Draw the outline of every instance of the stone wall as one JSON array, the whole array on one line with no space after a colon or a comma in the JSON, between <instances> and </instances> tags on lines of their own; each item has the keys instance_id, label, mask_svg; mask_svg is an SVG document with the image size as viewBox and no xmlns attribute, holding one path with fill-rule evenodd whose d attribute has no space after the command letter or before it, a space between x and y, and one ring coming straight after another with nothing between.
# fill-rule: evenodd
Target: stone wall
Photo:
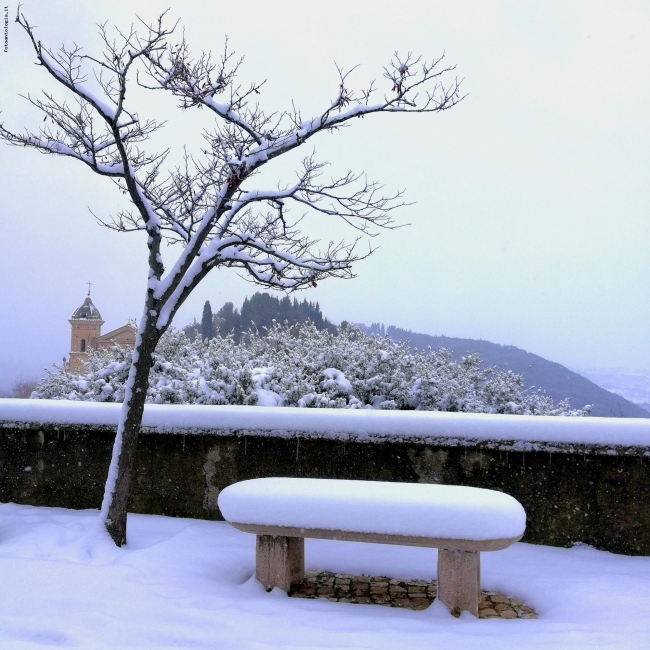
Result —
<instances>
[{"instance_id":1,"label":"stone wall","mask_svg":"<svg viewBox=\"0 0 650 650\"><path fill-rule=\"evenodd\" d=\"M140 437L130 511L135 512L212 519L221 519L216 502L219 491L233 482L255 477L280 476L336 478L457 484L502 490L520 500L528 514L525 542L562 546L580 542L617 553L650 555L650 459L639 454L587 451L515 451L472 442L465 446L408 441L368 442L303 437L297 435L248 435L234 431L228 435L143 433ZM114 434L106 428L43 427L0 428L0 501L71 508L98 508L101 502Z\"/></svg>"}]
</instances>

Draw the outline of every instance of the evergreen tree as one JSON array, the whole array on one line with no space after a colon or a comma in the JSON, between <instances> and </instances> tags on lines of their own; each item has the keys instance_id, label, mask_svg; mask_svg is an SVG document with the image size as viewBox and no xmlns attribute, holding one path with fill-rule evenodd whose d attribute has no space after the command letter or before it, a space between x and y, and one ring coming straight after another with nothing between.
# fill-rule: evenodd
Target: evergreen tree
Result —
<instances>
[{"instance_id":1,"label":"evergreen tree","mask_svg":"<svg viewBox=\"0 0 650 650\"><path fill-rule=\"evenodd\" d=\"M283 323L291 320L291 311L292 307L290 298L288 296L284 296L280 301L279 306L279 316L278 320Z\"/></svg>"},{"instance_id":2,"label":"evergreen tree","mask_svg":"<svg viewBox=\"0 0 650 650\"><path fill-rule=\"evenodd\" d=\"M200 329L201 329L200 325L195 316L192 322L188 325L182 328L182 330L185 334L188 339L193 342L200 334Z\"/></svg>"},{"instance_id":3,"label":"evergreen tree","mask_svg":"<svg viewBox=\"0 0 650 650\"><path fill-rule=\"evenodd\" d=\"M318 302L314 303L305 300L298 302L294 297L293 301L286 295L280 299L267 293L256 292L253 296L244 299L240 313L231 302L225 303L214 317L214 333L224 337L232 333L236 344L240 342L242 333L247 333L252 330L264 337L275 321L281 324L287 323L291 326L311 321L319 331L326 330L333 334L337 333L337 327L323 316ZM184 331L193 340L188 326Z\"/></svg>"},{"instance_id":4,"label":"evergreen tree","mask_svg":"<svg viewBox=\"0 0 650 650\"><path fill-rule=\"evenodd\" d=\"M320 330L324 329L324 321L321 310L318 302L314 305L312 316L312 320L317 329Z\"/></svg>"},{"instance_id":5,"label":"evergreen tree","mask_svg":"<svg viewBox=\"0 0 650 650\"><path fill-rule=\"evenodd\" d=\"M248 304L248 309L245 315L243 307L242 310L242 316L243 326L245 330L252 328L256 329L263 336L266 330L272 326L273 320L278 320L280 313L280 302L278 298L274 297L267 293L256 292L251 298Z\"/></svg>"},{"instance_id":6,"label":"evergreen tree","mask_svg":"<svg viewBox=\"0 0 650 650\"><path fill-rule=\"evenodd\" d=\"M202 317L201 322L201 336L203 340L210 340L214 338L215 334L214 328L213 317L211 306L209 301L206 301L204 305Z\"/></svg>"},{"instance_id":7,"label":"evergreen tree","mask_svg":"<svg viewBox=\"0 0 650 650\"><path fill-rule=\"evenodd\" d=\"M217 313L214 318L215 328L215 332L224 338L232 334L235 343L239 343L241 338L242 328L242 318L240 313L234 306L233 302L226 302L223 306Z\"/></svg>"}]
</instances>

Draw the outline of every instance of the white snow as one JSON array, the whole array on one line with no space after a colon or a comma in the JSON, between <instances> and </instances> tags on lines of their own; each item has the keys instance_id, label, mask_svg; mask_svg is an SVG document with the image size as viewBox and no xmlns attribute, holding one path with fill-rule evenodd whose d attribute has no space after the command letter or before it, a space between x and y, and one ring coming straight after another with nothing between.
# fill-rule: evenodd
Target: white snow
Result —
<instances>
[{"instance_id":1,"label":"white snow","mask_svg":"<svg viewBox=\"0 0 650 650\"><path fill-rule=\"evenodd\" d=\"M256 390L258 397L258 405L264 407L278 407L282 400L281 396L273 391L268 390L260 388L257 388Z\"/></svg>"},{"instance_id":2,"label":"white snow","mask_svg":"<svg viewBox=\"0 0 650 650\"><path fill-rule=\"evenodd\" d=\"M439 603L424 611L291 598L277 590L267 594L253 578L255 538L220 522L129 514L129 544L119 550L96 532L97 511L79 511L0 504L0 648L23 650L48 647L157 649L171 648L259 650L277 648L350 648L374 650L430 648L499 650L608 648L632 650L647 648L650 631L650 557L624 557L584 547L554 548L518 543L503 551L482 554L482 586L521 599L536 609L539 620L478 620L466 613L456 620ZM435 578L437 551L433 549L313 540L306 540L306 569L428 580Z\"/></svg>"},{"instance_id":3,"label":"white snow","mask_svg":"<svg viewBox=\"0 0 650 650\"><path fill-rule=\"evenodd\" d=\"M346 393L353 393L353 388L349 380L345 376L343 372L335 368L328 368L323 370L323 374L326 378L326 380L322 382L323 388L335 387L340 391Z\"/></svg>"},{"instance_id":4,"label":"white snow","mask_svg":"<svg viewBox=\"0 0 650 650\"><path fill-rule=\"evenodd\" d=\"M445 485L395 483L375 481L280 478L261 478L239 482L226 487L218 496L219 507L225 519L233 522L384 534L450 539L485 540L517 538L524 534L526 517L524 509L516 499L504 493L480 488Z\"/></svg>"},{"instance_id":5,"label":"white snow","mask_svg":"<svg viewBox=\"0 0 650 650\"><path fill-rule=\"evenodd\" d=\"M302 437L331 437L340 439L377 440L397 438L419 440L443 439L449 444L464 444L468 441L499 441L526 449L525 443L540 443L643 447L650 447L650 419L534 416L418 411L398 411L296 408L291 407L247 406L165 405L148 404L145 408L143 425L146 430L175 433L187 433L212 429L218 432L243 431L251 435L277 435L298 434ZM0 426L8 426L14 423L36 423L56 425L70 425L117 426L121 405L116 403L74 402L59 400L33 400L1 399L0 404Z\"/></svg>"}]
</instances>

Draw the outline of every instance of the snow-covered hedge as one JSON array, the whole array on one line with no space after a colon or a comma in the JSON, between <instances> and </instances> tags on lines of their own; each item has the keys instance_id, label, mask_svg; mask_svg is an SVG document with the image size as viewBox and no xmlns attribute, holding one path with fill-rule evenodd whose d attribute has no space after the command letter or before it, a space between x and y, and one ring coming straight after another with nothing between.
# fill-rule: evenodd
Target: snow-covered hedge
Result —
<instances>
[{"instance_id":1,"label":"snow-covered hedge","mask_svg":"<svg viewBox=\"0 0 650 650\"><path fill-rule=\"evenodd\" d=\"M309 323L291 328L275 323L264 337L252 333L244 344L236 345L231 337L217 337L208 342L190 341L182 331L170 330L157 346L147 399L148 403L292 406L319 408L365 408L543 415L588 415L589 407L571 411L567 399L557 404L540 391L523 391L524 377L509 371L481 367L479 354L468 354L457 363L446 349L411 352L407 342L394 342L385 337L368 337L356 328L343 327L336 336ZM85 376L70 373L59 366L42 381L32 396L36 398L112 402L122 402L131 360L131 351L116 347L110 350L90 351Z\"/></svg>"}]
</instances>

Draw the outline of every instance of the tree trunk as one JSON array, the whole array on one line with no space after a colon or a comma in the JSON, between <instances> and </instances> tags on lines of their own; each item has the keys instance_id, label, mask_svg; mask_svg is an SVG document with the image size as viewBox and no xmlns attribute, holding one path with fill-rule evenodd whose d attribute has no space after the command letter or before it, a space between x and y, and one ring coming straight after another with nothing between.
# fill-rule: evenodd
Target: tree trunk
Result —
<instances>
[{"instance_id":1,"label":"tree trunk","mask_svg":"<svg viewBox=\"0 0 650 650\"><path fill-rule=\"evenodd\" d=\"M149 372L153 364L153 353L160 337L160 333L155 326L156 320L145 311L136 338L136 344L133 354L133 362L125 388L125 395L113 449L111 464L109 469L101 512L106 529L117 546L121 546L126 543L127 514L130 485L138 439L149 383Z\"/></svg>"}]
</instances>

